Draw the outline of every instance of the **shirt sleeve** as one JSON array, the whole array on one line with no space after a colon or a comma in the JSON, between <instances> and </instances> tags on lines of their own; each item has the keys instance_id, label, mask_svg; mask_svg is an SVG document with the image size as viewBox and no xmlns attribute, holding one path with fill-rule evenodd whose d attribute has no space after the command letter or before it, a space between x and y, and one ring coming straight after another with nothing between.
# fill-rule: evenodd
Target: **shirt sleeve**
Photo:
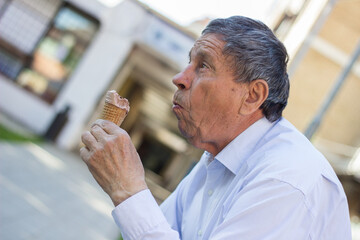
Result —
<instances>
[{"instance_id":1,"label":"shirt sleeve","mask_svg":"<svg viewBox=\"0 0 360 240\"><path fill-rule=\"evenodd\" d=\"M172 229L168 223L150 191L148 189L140 192L127 199L116 207L112 212L113 217L122 234L122 236L125 240L130 239L145 239L149 240L153 239L160 240L164 239L168 240L179 239L178 232Z\"/></svg>"}]
</instances>

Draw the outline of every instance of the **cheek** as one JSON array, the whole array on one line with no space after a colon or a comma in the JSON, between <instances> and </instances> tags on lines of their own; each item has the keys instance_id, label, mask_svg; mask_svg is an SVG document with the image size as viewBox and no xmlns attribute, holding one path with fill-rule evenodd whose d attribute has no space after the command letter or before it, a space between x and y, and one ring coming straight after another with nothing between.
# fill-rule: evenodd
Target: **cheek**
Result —
<instances>
[{"instance_id":1,"label":"cheek","mask_svg":"<svg viewBox=\"0 0 360 240\"><path fill-rule=\"evenodd\" d=\"M214 85L210 85L202 84L193 89L190 96L190 109L191 117L196 121L201 121L205 118L207 118L207 121L210 121L212 116L217 114L223 100L220 93L218 88Z\"/></svg>"},{"instance_id":2,"label":"cheek","mask_svg":"<svg viewBox=\"0 0 360 240\"><path fill-rule=\"evenodd\" d=\"M211 89L203 85L198 85L200 86L197 86L191 90L190 99L190 105L191 113L196 114L203 112L210 106L212 99L213 95Z\"/></svg>"},{"instance_id":3,"label":"cheek","mask_svg":"<svg viewBox=\"0 0 360 240\"><path fill-rule=\"evenodd\" d=\"M229 117L229 115L237 115L239 108L239 104L241 101L241 96L245 94L239 89L225 88L222 86L215 85L207 88L204 87L198 90L200 91L196 95L196 103L200 106L198 110L199 115L208 119L207 121L214 121L219 122L217 121L222 121Z\"/></svg>"}]
</instances>

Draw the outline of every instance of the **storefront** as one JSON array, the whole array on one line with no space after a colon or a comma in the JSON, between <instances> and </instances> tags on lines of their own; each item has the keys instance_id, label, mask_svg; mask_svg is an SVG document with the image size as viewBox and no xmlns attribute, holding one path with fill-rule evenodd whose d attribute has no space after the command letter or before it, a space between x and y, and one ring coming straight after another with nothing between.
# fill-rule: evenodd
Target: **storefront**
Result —
<instances>
[{"instance_id":1,"label":"storefront","mask_svg":"<svg viewBox=\"0 0 360 240\"><path fill-rule=\"evenodd\" d=\"M123 82L115 79L126 71L127 61L131 60L131 52L140 48L135 46L143 45L142 49L151 49L152 55L156 55L158 59L171 65L172 71L167 77L165 85L171 83L171 75L179 71L186 62L188 51L194 41L194 37L158 16L145 7L135 1L125 1L114 7L108 7L94 0L85 2L77 0L69 1L56 0L52 1L7 0L0 3L0 84L1 94L0 109L15 120L25 125L36 134L43 135L48 131L57 115L67 109L67 122L56 137L57 144L64 148L71 149L77 146L80 133L91 117L101 98L114 81L118 82L116 88L120 90ZM145 68L149 63L138 63L133 66ZM155 74L161 76L161 71ZM153 61L150 56L149 62Z\"/></svg>"},{"instance_id":2,"label":"storefront","mask_svg":"<svg viewBox=\"0 0 360 240\"><path fill-rule=\"evenodd\" d=\"M8 0L0 4L0 110L37 134L46 136L62 148L70 150L78 150L81 134L100 115L106 91L113 88L131 102L131 110L123 126L130 134L142 158L151 185L156 186L157 196L160 202L176 185L198 159L200 153L192 148L180 135L177 128L177 121L171 111L172 97L175 87L170 80L187 64L189 50L192 46L196 36L159 15L136 1L125 1L114 7L107 7L96 1L82 1L78 0L66 1L57 0L51 1Z\"/></svg>"}]
</instances>

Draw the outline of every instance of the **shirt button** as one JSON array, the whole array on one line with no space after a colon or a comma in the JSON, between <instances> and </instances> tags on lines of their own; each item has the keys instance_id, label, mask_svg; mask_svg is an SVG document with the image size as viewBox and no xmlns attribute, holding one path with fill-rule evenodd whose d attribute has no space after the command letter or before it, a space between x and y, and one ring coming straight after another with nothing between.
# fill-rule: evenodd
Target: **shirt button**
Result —
<instances>
[{"instance_id":1,"label":"shirt button","mask_svg":"<svg viewBox=\"0 0 360 240\"><path fill-rule=\"evenodd\" d=\"M202 230L199 230L198 232L198 236L201 237L202 235Z\"/></svg>"},{"instance_id":2,"label":"shirt button","mask_svg":"<svg viewBox=\"0 0 360 240\"><path fill-rule=\"evenodd\" d=\"M208 193L209 196L212 196L213 192L213 190L209 190Z\"/></svg>"}]
</instances>

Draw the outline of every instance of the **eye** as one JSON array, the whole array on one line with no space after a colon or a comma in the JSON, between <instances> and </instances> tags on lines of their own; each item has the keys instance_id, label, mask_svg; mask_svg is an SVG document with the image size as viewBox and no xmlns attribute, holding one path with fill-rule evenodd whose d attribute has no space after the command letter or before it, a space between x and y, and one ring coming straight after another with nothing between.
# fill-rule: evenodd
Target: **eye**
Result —
<instances>
[{"instance_id":1,"label":"eye","mask_svg":"<svg viewBox=\"0 0 360 240\"><path fill-rule=\"evenodd\" d=\"M203 61L200 65L200 68L207 68L205 69L209 68L207 64L204 62Z\"/></svg>"}]
</instances>

